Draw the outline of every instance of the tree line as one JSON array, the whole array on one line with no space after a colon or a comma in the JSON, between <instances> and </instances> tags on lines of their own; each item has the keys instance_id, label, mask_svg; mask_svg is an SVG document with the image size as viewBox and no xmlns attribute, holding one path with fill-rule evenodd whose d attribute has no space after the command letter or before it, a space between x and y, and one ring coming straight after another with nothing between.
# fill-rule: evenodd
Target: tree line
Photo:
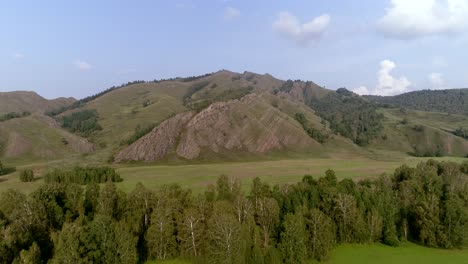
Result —
<instances>
[{"instance_id":1,"label":"tree line","mask_svg":"<svg viewBox=\"0 0 468 264\"><path fill-rule=\"evenodd\" d=\"M26 117L31 115L31 112L26 111L24 112L19 113L17 112L11 112L1 115L0 116L0 122L2 122L13 119L18 118Z\"/></svg>"},{"instance_id":2,"label":"tree line","mask_svg":"<svg viewBox=\"0 0 468 264\"><path fill-rule=\"evenodd\" d=\"M16 168L14 167L9 167L5 166L0 160L0 176L5 175L12 173L16 171Z\"/></svg>"},{"instance_id":3,"label":"tree line","mask_svg":"<svg viewBox=\"0 0 468 264\"><path fill-rule=\"evenodd\" d=\"M188 259L195 263L303 263L310 259L325 260L335 245L343 243L366 243L381 242L395 247L407 240L431 247L450 248L461 248L467 245L468 233L468 162L460 164L430 160L415 167L401 166L391 175L383 175L376 179L369 179L356 182L349 179L338 180L334 172L329 169L319 180L307 175L299 183L272 187L258 178L254 179L247 193L243 192L238 178L222 176L202 194L194 195L190 189L185 189L176 184L164 186L157 190L149 190L139 183L131 193L125 193L109 182L102 186L92 182L84 187L71 183L55 183L45 184L28 196L12 189L0 194L0 263L39 263L48 261L52 263L131 263L178 258Z\"/></svg>"},{"instance_id":4,"label":"tree line","mask_svg":"<svg viewBox=\"0 0 468 264\"><path fill-rule=\"evenodd\" d=\"M416 110L451 113L456 114L468 114L468 104L466 104L468 97L468 89L452 89L448 90L428 90L416 91L394 96L365 96L366 98L379 103L385 106L394 107L403 107Z\"/></svg>"},{"instance_id":5,"label":"tree line","mask_svg":"<svg viewBox=\"0 0 468 264\"><path fill-rule=\"evenodd\" d=\"M47 183L62 183L67 184L71 183L75 184L84 185L92 183L119 182L123 181L118 173L113 168L109 167L81 167L77 166L70 170L58 169L49 172L44 175L44 181Z\"/></svg>"}]
</instances>

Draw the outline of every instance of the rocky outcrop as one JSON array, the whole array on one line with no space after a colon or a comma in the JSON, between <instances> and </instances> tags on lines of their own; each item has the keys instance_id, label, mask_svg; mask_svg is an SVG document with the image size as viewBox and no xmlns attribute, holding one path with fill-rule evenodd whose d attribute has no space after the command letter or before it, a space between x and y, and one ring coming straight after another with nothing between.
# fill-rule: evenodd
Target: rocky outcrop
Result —
<instances>
[{"instance_id":1,"label":"rocky outcrop","mask_svg":"<svg viewBox=\"0 0 468 264\"><path fill-rule=\"evenodd\" d=\"M115 162L128 161L153 161L161 159L165 157L174 150L178 138L188 121L193 117L194 113L192 112L185 112L177 115L161 123L158 127L154 128L151 132L134 143L119 153L115 158Z\"/></svg>"},{"instance_id":2,"label":"rocky outcrop","mask_svg":"<svg viewBox=\"0 0 468 264\"><path fill-rule=\"evenodd\" d=\"M147 135L121 151L115 158L115 162L130 161L144 161L148 162L163 159L169 155L174 155L188 160L196 159L207 153L222 153L245 152L256 154L262 154L279 150L293 150L317 147L322 147L307 135L302 128L294 119L272 106L261 97L256 94L250 94L239 100L215 103L197 114L190 112L177 115L164 122Z\"/></svg>"}]
</instances>

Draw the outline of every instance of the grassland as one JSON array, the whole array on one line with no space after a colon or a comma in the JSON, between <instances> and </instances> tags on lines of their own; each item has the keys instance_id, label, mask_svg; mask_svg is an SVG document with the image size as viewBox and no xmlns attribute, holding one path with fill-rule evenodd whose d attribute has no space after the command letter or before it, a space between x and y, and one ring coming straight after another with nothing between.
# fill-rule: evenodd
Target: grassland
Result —
<instances>
[{"instance_id":1,"label":"grassland","mask_svg":"<svg viewBox=\"0 0 468 264\"><path fill-rule=\"evenodd\" d=\"M264 181L273 185L278 184L294 183L300 181L304 175L311 175L315 177L321 177L327 169L334 169L339 179L347 178L360 179L375 177L383 173L390 173L403 163L413 166L428 158L418 158L408 157L403 159L385 160L374 160L362 158L356 159L310 159L271 160L267 161L219 163L207 163L184 165L130 165L115 167L125 181L117 184L123 191L131 191L139 181L149 188L155 189L166 184L176 183L186 188L190 188L195 192L203 191L208 185L216 182L217 177L223 174L240 178L244 191L248 189L253 178L259 177ZM37 188L42 182L41 178L31 183L23 183L18 180L18 172L0 177L0 192L10 188L21 190L25 192L30 192ZM19 171L26 168L35 169L36 175L40 175L48 169L56 167L71 166L71 163L57 161L48 163L39 163L24 165L16 164ZM466 159L460 158L438 158L436 159L460 162Z\"/></svg>"},{"instance_id":2,"label":"grassland","mask_svg":"<svg viewBox=\"0 0 468 264\"><path fill-rule=\"evenodd\" d=\"M322 263L327 264L371 264L375 263L384 264L406 264L404 263L413 264L421 263L430 264L437 264L441 263L448 264L459 264L468 263L468 250L448 250L429 248L410 243L405 243L398 247L392 247L381 244L353 244L341 245L332 250L330 258L326 262L309 261L310 264ZM147 264L190 264L190 262L182 259L175 259L177 260L147 262Z\"/></svg>"},{"instance_id":3,"label":"grassland","mask_svg":"<svg viewBox=\"0 0 468 264\"><path fill-rule=\"evenodd\" d=\"M423 263L428 264L437 263L452 264L468 263L468 250L448 250L429 248L410 243L405 243L399 247L392 247L380 244L365 245L341 245L332 251L330 259L324 263L331 264L359 264L375 263L384 264L397 263L402 264L406 263L410 264Z\"/></svg>"}]
</instances>

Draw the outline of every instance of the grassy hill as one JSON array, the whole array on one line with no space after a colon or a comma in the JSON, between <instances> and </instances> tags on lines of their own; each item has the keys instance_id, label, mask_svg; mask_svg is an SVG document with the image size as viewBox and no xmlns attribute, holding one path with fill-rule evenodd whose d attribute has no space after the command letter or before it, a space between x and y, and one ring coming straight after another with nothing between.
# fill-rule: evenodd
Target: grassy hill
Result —
<instances>
[{"instance_id":1,"label":"grassy hill","mask_svg":"<svg viewBox=\"0 0 468 264\"><path fill-rule=\"evenodd\" d=\"M53 119L40 114L34 114L27 117L0 122L0 153L2 157L11 160L44 160L59 159L76 155L93 152L94 148L93 145L85 139L81 138L62 129L59 126Z\"/></svg>"},{"instance_id":2,"label":"grassy hill","mask_svg":"<svg viewBox=\"0 0 468 264\"><path fill-rule=\"evenodd\" d=\"M398 151L420 156L434 156L438 155L457 156L464 156L468 154L468 141L451 133L457 128L461 126L468 127L468 117L463 115L452 115L430 112L394 109L382 109L379 111L385 115L384 128L380 136L376 138L372 144L374 148Z\"/></svg>"},{"instance_id":3,"label":"grassy hill","mask_svg":"<svg viewBox=\"0 0 468 264\"><path fill-rule=\"evenodd\" d=\"M73 142L72 136L81 141L92 142L94 149L88 148L84 152L92 151L89 155L90 159L103 162L119 156L118 161L132 160L169 161L192 159L208 161L260 159L267 155L282 157L325 157L346 156L350 153L365 157L381 155L386 157L412 155L424 156L431 155L465 156L468 152L467 140L453 135L456 129L468 126L466 115L437 113L440 103L426 111L402 111L396 108L387 108L382 101L392 98L360 97L344 89L328 90L312 82L286 80L282 81L267 74L262 75L249 72L239 73L224 70L200 76L147 82L139 81L110 89L76 102L72 99L47 100L31 92L19 92L0 94L0 111L33 111L33 116L0 122L2 156L19 158L62 157L72 153L83 153L81 149L61 143L64 134ZM63 118L84 111L96 111L97 130L71 134L60 127ZM464 89L445 91L413 93L397 98L425 98L425 103L452 97L457 93L464 93ZM165 131L159 127L180 113L194 113L177 131ZM159 159L144 158L152 152L159 151L157 145L163 145L157 134L170 134L174 132L172 142ZM12 142L19 142L18 146L28 146L26 150L11 151ZM52 119L41 114L58 108ZM454 102L454 109L461 109L465 101L463 96L461 102ZM44 131L37 134L25 136L31 131ZM409 102L419 101L415 99L404 99Z\"/></svg>"},{"instance_id":4,"label":"grassy hill","mask_svg":"<svg viewBox=\"0 0 468 264\"><path fill-rule=\"evenodd\" d=\"M52 100L48 100L42 97L35 92L27 91L17 91L15 92L0 92L0 114L4 113L15 112L36 112L43 113L55 109L69 105L76 101L74 98L59 98Z\"/></svg>"}]
</instances>

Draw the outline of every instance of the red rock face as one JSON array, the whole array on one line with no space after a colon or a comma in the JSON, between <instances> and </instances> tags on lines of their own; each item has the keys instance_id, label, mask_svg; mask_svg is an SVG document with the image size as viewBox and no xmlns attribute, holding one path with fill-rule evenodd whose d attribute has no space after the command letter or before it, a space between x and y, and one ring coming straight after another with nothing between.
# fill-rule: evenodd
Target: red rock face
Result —
<instances>
[{"instance_id":1,"label":"red rock face","mask_svg":"<svg viewBox=\"0 0 468 264\"><path fill-rule=\"evenodd\" d=\"M272 106L258 95L250 94L239 100L215 103L197 114L190 112L177 115L167 120L147 135L123 150L116 157L115 162L130 161L145 161L149 162L159 160L171 155L187 159L195 159L201 156L205 150L214 153L230 152L230 151L262 154L272 151L290 149L322 147L303 131L302 127L290 117Z\"/></svg>"}]
</instances>

